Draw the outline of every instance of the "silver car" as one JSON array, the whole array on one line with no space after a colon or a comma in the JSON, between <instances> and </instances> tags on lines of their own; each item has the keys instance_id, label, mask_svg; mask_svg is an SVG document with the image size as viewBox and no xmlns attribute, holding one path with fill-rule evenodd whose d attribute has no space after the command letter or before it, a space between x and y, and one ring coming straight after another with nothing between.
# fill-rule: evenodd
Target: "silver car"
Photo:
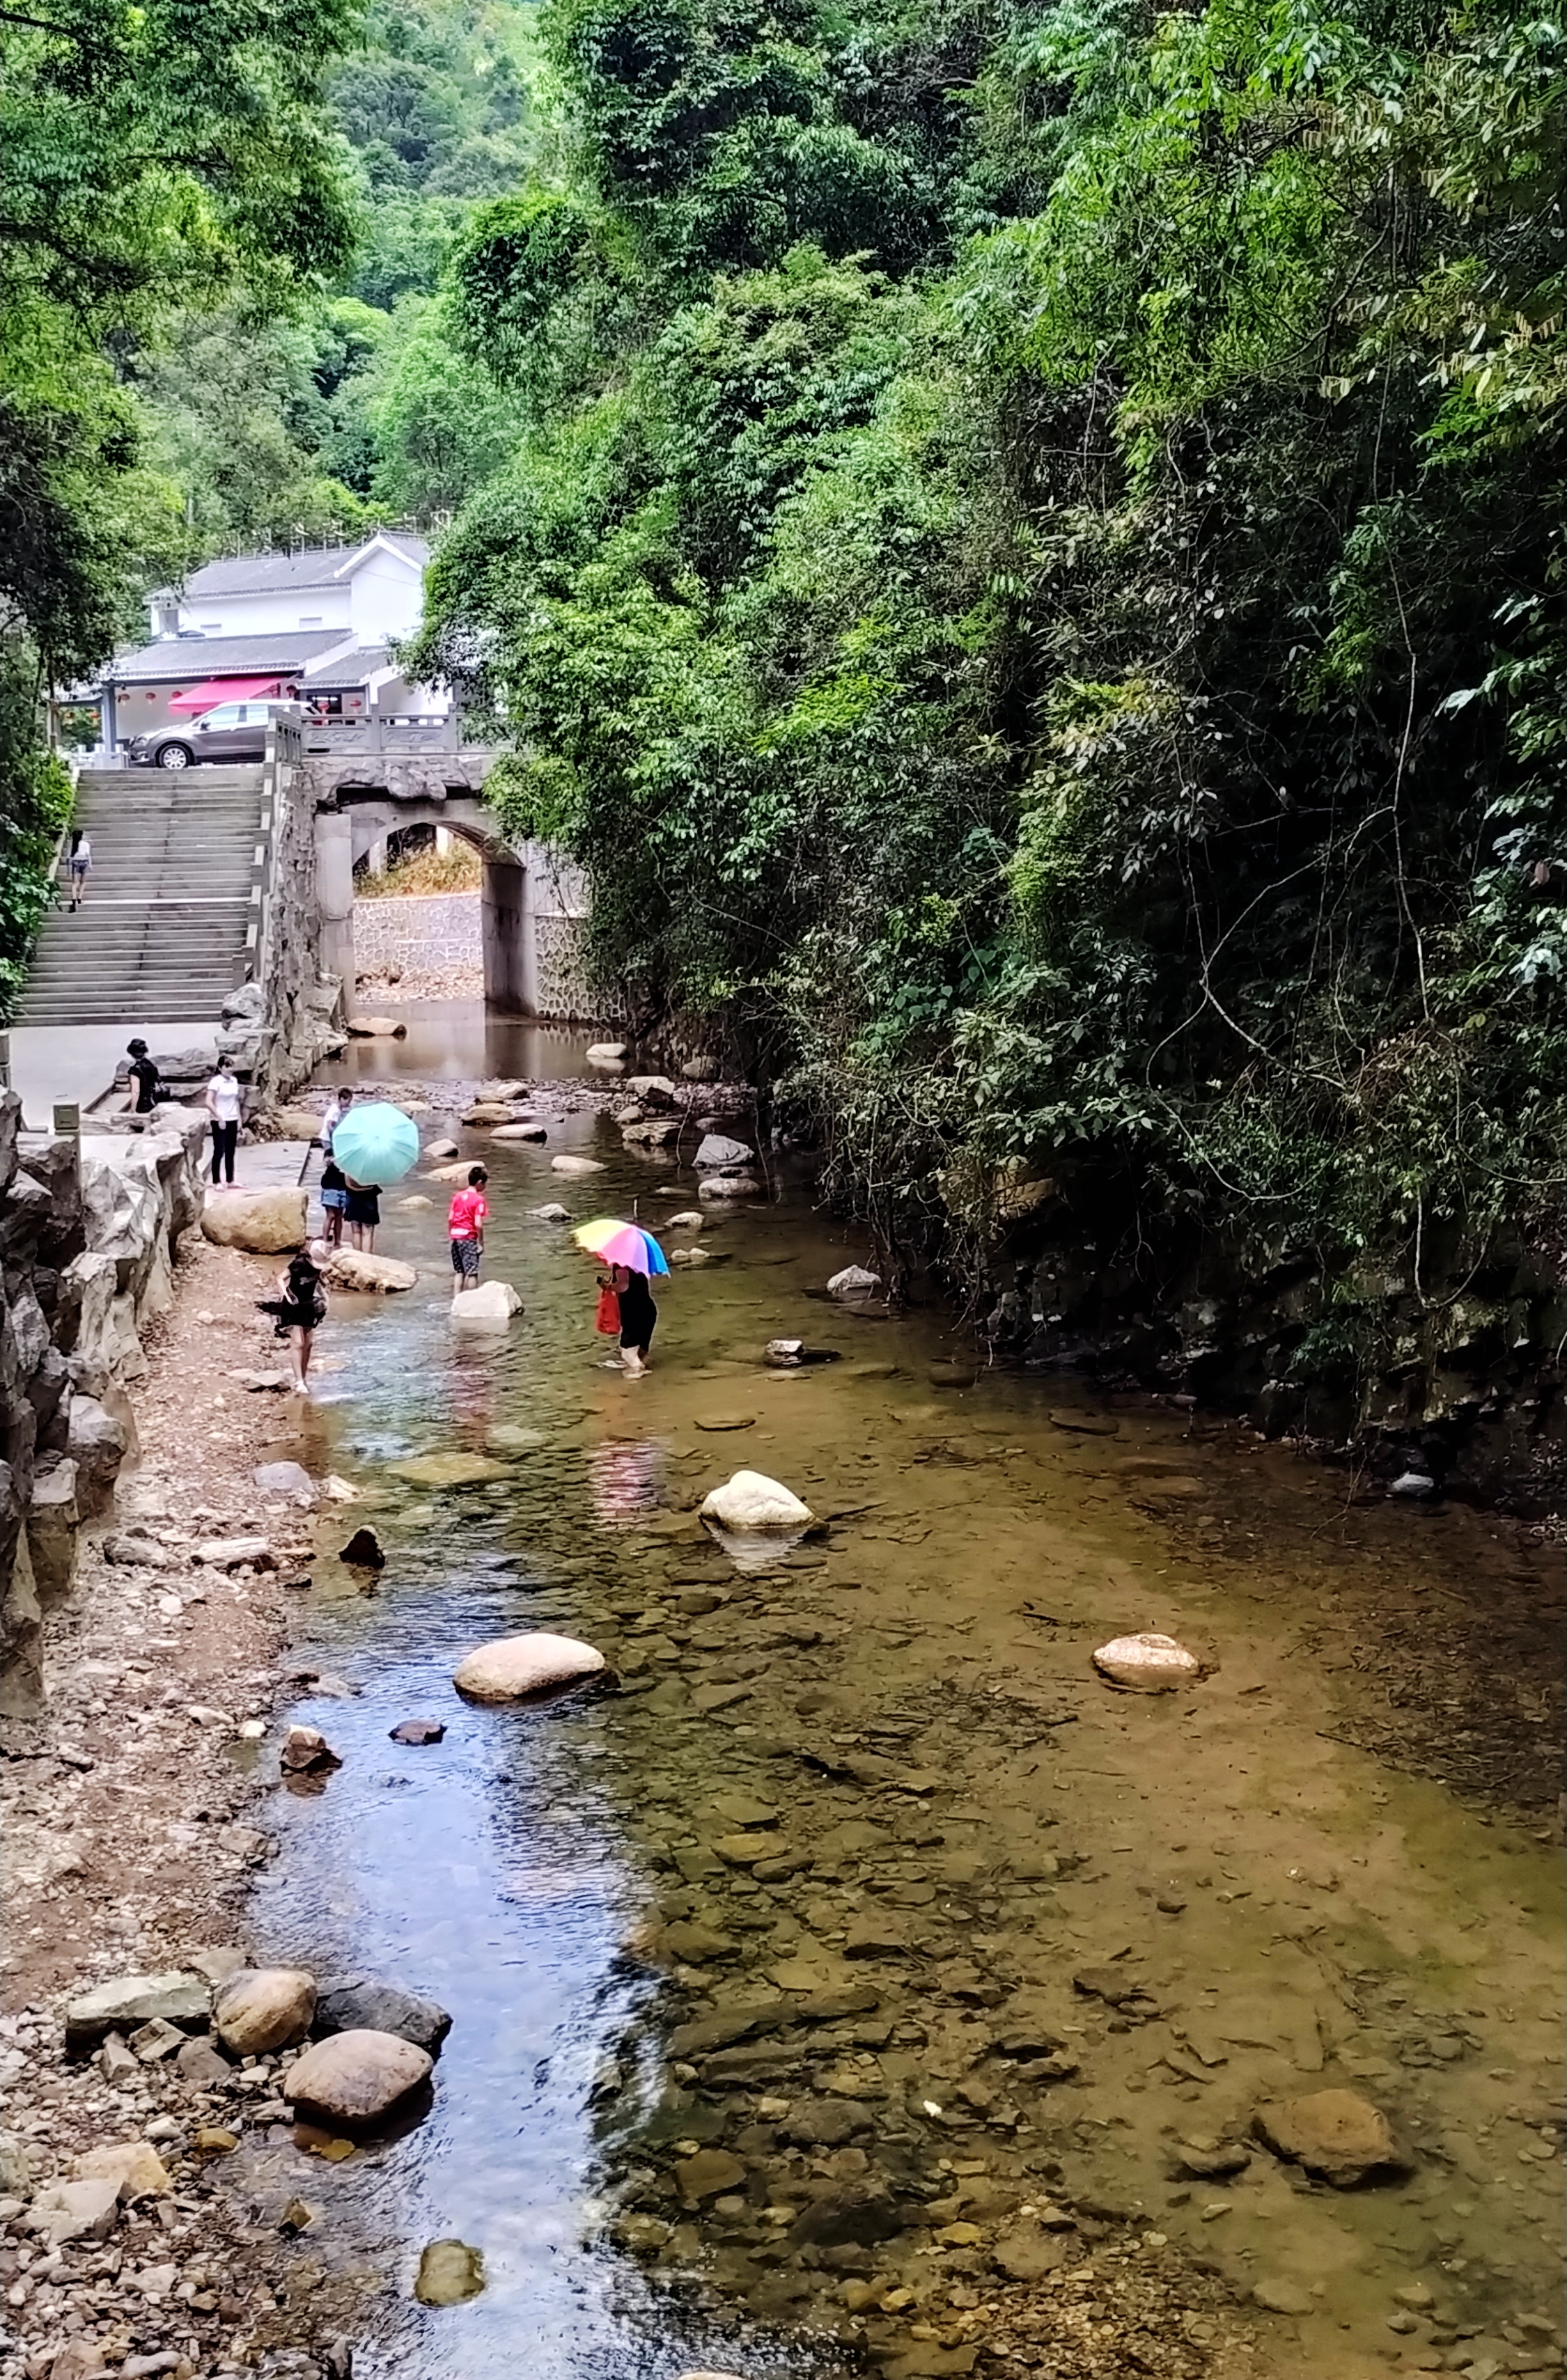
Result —
<instances>
[{"instance_id":1,"label":"silver car","mask_svg":"<svg viewBox=\"0 0 1567 2380\"><path fill-rule=\"evenodd\" d=\"M127 748L130 764L178 770L201 762L259 761L264 758L267 727L278 718L295 718L310 724L317 716L310 708L297 701L275 698L224 702L186 724L166 727L136 736Z\"/></svg>"}]
</instances>

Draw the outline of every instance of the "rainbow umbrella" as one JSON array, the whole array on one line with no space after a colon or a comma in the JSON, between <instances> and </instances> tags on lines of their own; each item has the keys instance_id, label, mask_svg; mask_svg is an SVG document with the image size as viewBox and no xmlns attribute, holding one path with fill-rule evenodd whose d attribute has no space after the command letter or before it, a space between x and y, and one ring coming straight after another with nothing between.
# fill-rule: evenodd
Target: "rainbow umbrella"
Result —
<instances>
[{"instance_id":1,"label":"rainbow umbrella","mask_svg":"<svg viewBox=\"0 0 1567 2380\"><path fill-rule=\"evenodd\" d=\"M414 1166L419 1155L419 1135L414 1121L398 1109L383 1100L354 1106L336 1125L333 1135L332 1157L347 1178L365 1186L384 1187L401 1179Z\"/></svg>"},{"instance_id":2,"label":"rainbow umbrella","mask_svg":"<svg viewBox=\"0 0 1567 2380\"><path fill-rule=\"evenodd\" d=\"M638 1225L615 1219L600 1219L577 1228L573 1235L577 1245L604 1261L648 1276L668 1275L669 1266L658 1243Z\"/></svg>"}]
</instances>

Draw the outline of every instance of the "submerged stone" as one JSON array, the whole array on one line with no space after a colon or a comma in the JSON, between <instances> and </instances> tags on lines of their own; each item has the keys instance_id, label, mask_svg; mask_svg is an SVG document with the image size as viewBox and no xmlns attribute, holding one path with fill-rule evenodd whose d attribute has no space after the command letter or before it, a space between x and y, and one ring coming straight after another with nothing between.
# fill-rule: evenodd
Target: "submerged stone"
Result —
<instances>
[{"instance_id":1,"label":"submerged stone","mask_svg":"<svg viewBox=\"0 0 1567 2380\"><path fill-rule=\"evenodd\" d=\"M415 2295L421 2303L440 2307L467 2301L481 2293L485 2286L484 2258L481 2252L458 2239L443 2239L430 2243L422 2250L415 2287Z\"/></svg>"},{"instance_id":2,"label":"submerged stone","mask_svg":"<svg viewBox=\"0 0 1567 2380\"><path fill-rule=\"evenodd\" d=\"M504 1464L487 1456L456 1451L409 1457L387 1466L393 1475L419 1487L453 1488L504 1480L510 1475Z\"/></svg>"}]
</instances>

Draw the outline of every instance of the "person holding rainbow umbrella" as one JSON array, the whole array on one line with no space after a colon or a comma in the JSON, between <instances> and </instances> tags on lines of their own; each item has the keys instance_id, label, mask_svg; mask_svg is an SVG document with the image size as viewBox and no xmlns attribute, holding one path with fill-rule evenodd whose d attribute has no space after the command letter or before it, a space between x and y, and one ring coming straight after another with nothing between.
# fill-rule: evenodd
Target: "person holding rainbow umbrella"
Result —
<instances>
[{"instance_id":1,"label":"person holding rainbow umbrella","mask_svg":"<svg viewBox=\"0 0 1567 2380\"><path fill-rule=\"evenodd\" d=\"M600 1330L618 1330L622 1366L630 1376L638 1377L644 1373L658 1311L649 1286L650 1277L667 1276L670 1268L657 1241L638 1225L615 1219L601 1219L577 1228L573 1235L577 1245L612 1268L601 1300ZM614 1300L613 1315L605 1311L610 1299Z\"/></svg>"}]
</instances>

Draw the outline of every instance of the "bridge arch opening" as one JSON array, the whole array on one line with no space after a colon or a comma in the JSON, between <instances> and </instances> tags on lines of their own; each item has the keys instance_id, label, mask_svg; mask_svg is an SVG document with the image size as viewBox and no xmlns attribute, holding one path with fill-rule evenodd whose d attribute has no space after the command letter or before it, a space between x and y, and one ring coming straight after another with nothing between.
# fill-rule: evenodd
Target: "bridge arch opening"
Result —
<instances>
[{"instance_id":1,"label":"bridge arch opening","mask_svg":"<svg viewBox=\"0 0 1567 2380\"><path fill-rule=\"evenodd\" d=\"M322 964L341 977L347 991L357 981L354 933L355 867L393 834L425 825L454 834L477 853L480 862L480 940L485 1004L499 1013L517 1016L587 1017L588 1006L575 992L572 956L587 903L580 881L546 846L509 840L494 814L476 795L395 801L370 790L360 796L343 787L335 808L316 812L318 899L322 919Z\"/></svg>"}]
</instances>

